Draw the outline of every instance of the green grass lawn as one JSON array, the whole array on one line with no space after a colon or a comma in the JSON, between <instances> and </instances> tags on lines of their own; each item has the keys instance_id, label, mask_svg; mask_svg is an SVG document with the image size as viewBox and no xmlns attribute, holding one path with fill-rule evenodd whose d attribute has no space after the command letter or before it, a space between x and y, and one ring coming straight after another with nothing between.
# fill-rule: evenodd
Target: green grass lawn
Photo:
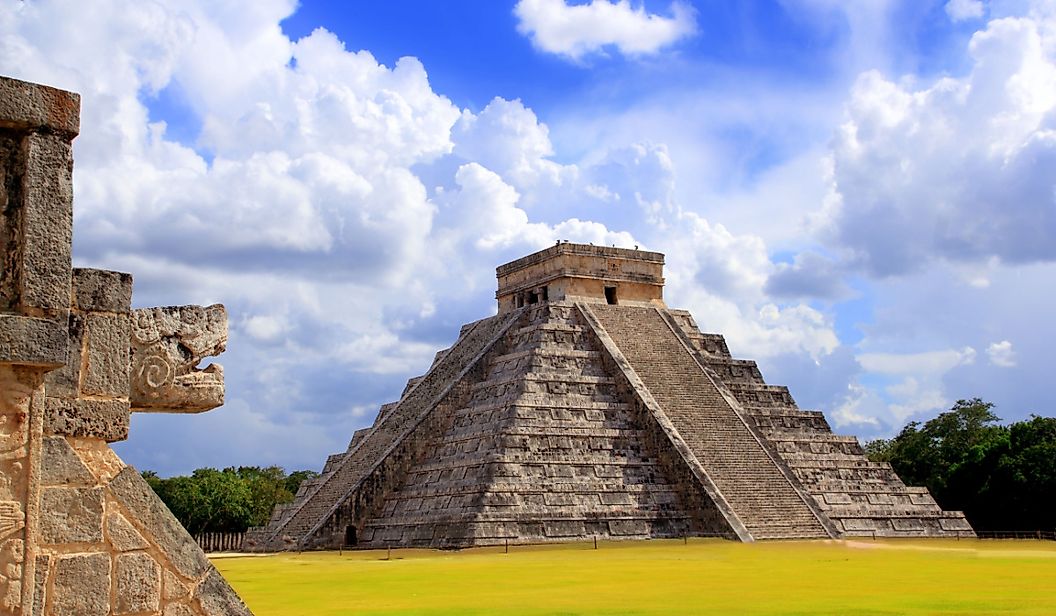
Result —
<instances>
[{"instance_id":1,"label":"green grass lawn","mask_svg":"<svg viewBox=\"0 0 1056 616\"><path fill-rule=\"evenodd\" d=\"M484 548L454 552L397 549L387 561L385 551L308 553L257 557L218 558L213 561L257 615L418 614L860 614L1056 614L1056 543L1036 541L931 540L832 542L777 542L742 544L718 540L690 540L687 546L680 541L601 543L596 551L592 545L573 544L539 547Z\"/></svg>"}]
</instances>

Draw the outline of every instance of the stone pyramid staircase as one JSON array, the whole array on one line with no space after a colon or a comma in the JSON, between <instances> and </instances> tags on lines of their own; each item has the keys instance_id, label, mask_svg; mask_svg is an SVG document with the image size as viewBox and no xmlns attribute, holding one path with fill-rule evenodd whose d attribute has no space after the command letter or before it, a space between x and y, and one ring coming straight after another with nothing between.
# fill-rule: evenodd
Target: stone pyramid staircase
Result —
<instances>
[{"instance_id":1,"label":"stone pyramid staircase","mask_svg":"<svg viewBox=\"0 0 1056 616\"><path fill-rule=\"evenodd\" d=\"M708 472L722 496L754 539L799 538L828 538L834 535L808 499L798 488L796 480L771 453L717 386L659 309L642 307L597 305L583 308L592 312L656 401Z\"/></svg>"},{"instance_id":2,"label":"stone pyramid staircase","mask_svg":"<svg viewBox=\"0 0 1056 616\"><path fill-rule=\"evenodd\" d=\"M799 409L786 387L766 384L755 362L733 359L721 334L702 334L690 314L686 311L668 310L670 315L698 353L698 358L717 378L720 385L732 394L747 413L760 435L767 440L840 533L849 536L975 536L962 512L942 510L924 487L907 487L888 464L869 461L856 437L834 435L822 412Z\"/></svg>"}]
</instances>

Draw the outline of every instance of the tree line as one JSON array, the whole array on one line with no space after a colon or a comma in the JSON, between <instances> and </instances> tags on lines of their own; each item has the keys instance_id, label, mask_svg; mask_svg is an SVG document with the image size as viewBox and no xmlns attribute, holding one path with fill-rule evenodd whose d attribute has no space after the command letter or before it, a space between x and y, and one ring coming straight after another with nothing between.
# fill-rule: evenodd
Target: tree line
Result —
<instances>
[{"instance_id":1,"label":"tree line","mask_svg":"<svg viewBox=\"0 0 1056 616\"><path fill-rule=\"evenodd\" d=\"M267 523L275 504L291 502L303 480L319 475L315 471L302 470L286 474L283 468L276 466L265 467L245 466L218 470L214 468L199 468L190 475L161 478L153 471L145 471L141 474L183 526L193 535L205 532L242 532L250 527Z\"/></svg>"},{"instance_id":2,"label":"tree line","mask_svg":"<svg viewBox=\"0 0 1056 616\"><path fill-rule=\"evenodd\" d=\"M1056 530L1056 418L1032 415L1030 419L1004 425L993 411L994 405L977 398L959 401L949 410L926 422L910 422L895 438L870 441L864 449L871 460L889 462L907 485L926 486L943 510L962 510L976 531L1032 530Z\"/></svg>"}]
</instances>

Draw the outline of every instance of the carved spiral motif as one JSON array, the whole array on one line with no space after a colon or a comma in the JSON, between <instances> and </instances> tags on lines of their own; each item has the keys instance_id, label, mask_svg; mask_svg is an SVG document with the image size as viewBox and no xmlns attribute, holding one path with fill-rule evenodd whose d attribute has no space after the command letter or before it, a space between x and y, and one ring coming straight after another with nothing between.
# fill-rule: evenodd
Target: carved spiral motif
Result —
<instances>
[{"instance_id":1,"label":"carved spiral motif","mask_svg":"<svg viewBox=\"0 0 1056 616\"><path fill-rule=\"evenodd\" d=\"M152 353L145 356L137 367L134 377L134 384L139 391L151 397L158 397L161 392L173 384L175 376L175 366L164 356L156 353Z\"/></svg>"},{"instance_id":2,"label":"carved spiral motif","mask_svg":"<svg viewBox=\"0 0 1056 616\"><path fill-rule=\"evenodd\" d=\"M134 311L132 323L133 336L140 345L148 345L157 341L161 338L154 316L149 309Z\"/></svg>"}]
</instances>

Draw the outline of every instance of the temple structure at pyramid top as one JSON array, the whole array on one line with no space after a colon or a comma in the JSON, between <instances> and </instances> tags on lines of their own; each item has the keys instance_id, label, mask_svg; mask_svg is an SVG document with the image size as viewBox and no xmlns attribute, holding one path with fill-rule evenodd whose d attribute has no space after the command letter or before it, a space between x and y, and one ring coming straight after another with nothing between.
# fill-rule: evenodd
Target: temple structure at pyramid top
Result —
<instances>
[{"instance_id":1,"label":"temple structure at pyramid top","mask_svg":"<svg viewBox=\"0 0 1056 616\"><path fill-rule=\"evenodd\" d=\"M496 294L500 314L542 301L561 300L644 306L653 305L663 306L663 275L664 255L660 253L609 247L560 242L556 245L497 267L498 288Z\"/></svg>"},{"instance_id":2,"label":"temple structure at pyramid top","mask_svg":"<svg viewBox=\"0 0 1056 616\"><path fill-rule=\"evenodd\" d=\"M399 400L381 406L372 426L356 431L345 451L328 456L320 476L303 483L293 503L278 506L267 525L247 532L244 549L264 551L317 548L407 546L461 547L512 542L567 541L594 537L628 539L714 535L739 540L868 536L973 536L973 531L961 512L942 511L925 488L906 487L888 464L868 460L855 437L834 435L821 412L799 409L786 387L767 384L754 361L733 358L721 334L701 333L690 313L665 306L662 253L562 242L497 268L498 314L463 326L453 346L438 352L426 374L410 379Z\"/></svg>"}]
</instances>

